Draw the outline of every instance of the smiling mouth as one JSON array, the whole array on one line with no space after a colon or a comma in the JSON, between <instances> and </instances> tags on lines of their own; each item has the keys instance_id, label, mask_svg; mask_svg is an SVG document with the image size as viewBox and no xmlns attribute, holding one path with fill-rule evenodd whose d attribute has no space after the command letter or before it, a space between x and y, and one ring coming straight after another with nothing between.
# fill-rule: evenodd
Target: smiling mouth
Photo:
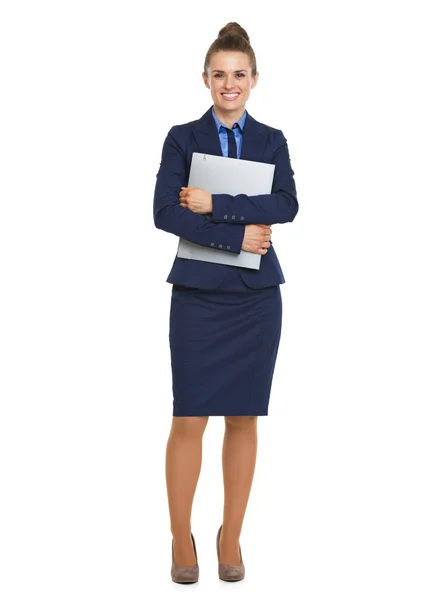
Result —
<instances>
[{"instance_id":1,"label":"smiling mouth","mask_svg":"<svg viewBox=\"0 0 440 600\"><path fill-rule=\"evenodd\" d=\"M227 100L229 101L234 100L239 96L239 93L222 93L222 97Z\"/></svg>"}]
</instances>

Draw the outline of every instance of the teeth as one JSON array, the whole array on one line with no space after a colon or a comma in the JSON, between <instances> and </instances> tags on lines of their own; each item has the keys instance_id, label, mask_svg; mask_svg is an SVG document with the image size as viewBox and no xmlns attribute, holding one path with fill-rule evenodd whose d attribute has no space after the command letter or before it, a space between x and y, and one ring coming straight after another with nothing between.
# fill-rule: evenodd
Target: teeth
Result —
<instances>
[{"instance_id":1,"label":"teeth","mask_svg":"<svg viewBox=\"0 0 440 600\"><path fill-rule=\"evenodd\" d=\"M223 94L225 97L230 98L238 96L238 93L235 93L231 94Z\"/></svg>"}]
</instances>

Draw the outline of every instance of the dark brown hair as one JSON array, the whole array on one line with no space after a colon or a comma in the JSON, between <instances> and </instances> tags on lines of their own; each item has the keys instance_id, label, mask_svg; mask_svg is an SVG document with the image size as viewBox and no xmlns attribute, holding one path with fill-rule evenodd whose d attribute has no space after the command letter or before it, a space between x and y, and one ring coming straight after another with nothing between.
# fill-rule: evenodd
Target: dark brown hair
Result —
<instances>
[{"instance_id":1,"label":"dark brown hair","mask_svg":"<svg viewBox=\"0 0 440 600\"><path fill-rule=\"evenodd\" d=\"M210 46L206 55L204 65L204 73L207 75L212 55L220 51L237 51L245 53L249 56L252 71L252 75L256 75L257 71L256 59L254 51L251 46L249 37L246 31L236 22L230 22L219 31L217 39Z\"/></svg>"}]
</instances>

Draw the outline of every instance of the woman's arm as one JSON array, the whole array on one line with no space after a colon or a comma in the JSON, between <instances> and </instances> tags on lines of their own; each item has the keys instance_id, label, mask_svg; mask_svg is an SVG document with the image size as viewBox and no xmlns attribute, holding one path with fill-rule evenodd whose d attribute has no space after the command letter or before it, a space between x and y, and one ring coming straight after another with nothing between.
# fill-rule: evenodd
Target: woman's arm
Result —
<instances>
[{"instance_id":1,"label":"woman's arm","mask_svg":"<svg viewBox=\"0 0 440 600\"><path fill-rule=\"evenodd\" d=\"M156 227L192 242L204 246L211 247L236 254L240 254L245 231L244 223L239 227L233 224L223 223L215 223L206 216L197 214L186 208L180 206L179 194L186 181L187 176L186 172L185 155L175 136L175 126L169 132L164 142L161 162L157 177L154 195L154 222Z\"/></svg>"},{"instance_id":2,"label":"woman's arm","mask_svg":"<svg viewBox=\"0 0 440 600\"><path fill-rule=\"evenodd\" d=\"M295 182L293 177L294 173L291 166L287 142L282 132L277 131L276 148L273 159L275 166L274 177L271 194L266 194L249 196L244 194L234 196L226 194L212 194L212 221L217 223L246 224L270 224L292 222L298 211L298 205Z\"/></svg>"}]
</instances>

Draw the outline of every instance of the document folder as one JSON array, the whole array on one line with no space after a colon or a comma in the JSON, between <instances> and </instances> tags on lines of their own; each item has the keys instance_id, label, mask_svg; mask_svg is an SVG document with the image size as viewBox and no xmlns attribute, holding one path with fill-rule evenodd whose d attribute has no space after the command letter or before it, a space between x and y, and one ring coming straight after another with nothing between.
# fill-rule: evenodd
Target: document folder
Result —
<instances>
[{"instance_id":1,"label":"document folder","mask_svg":"<svg viewBox=\"0 0 440 600\"><path fill-rule=\"evenodd\" d=\"M252 195L271 194L275 165L259 162L193 152L188 183L188 187L198 187L212 194L221 193L229 194L234 196L240 194ZM261 255L242 250L238 255L219 249L202 246L180 238L177 253L178 258L190 259L249 268L258 270L260 266Z\"/></svg>"}]
</instances>

